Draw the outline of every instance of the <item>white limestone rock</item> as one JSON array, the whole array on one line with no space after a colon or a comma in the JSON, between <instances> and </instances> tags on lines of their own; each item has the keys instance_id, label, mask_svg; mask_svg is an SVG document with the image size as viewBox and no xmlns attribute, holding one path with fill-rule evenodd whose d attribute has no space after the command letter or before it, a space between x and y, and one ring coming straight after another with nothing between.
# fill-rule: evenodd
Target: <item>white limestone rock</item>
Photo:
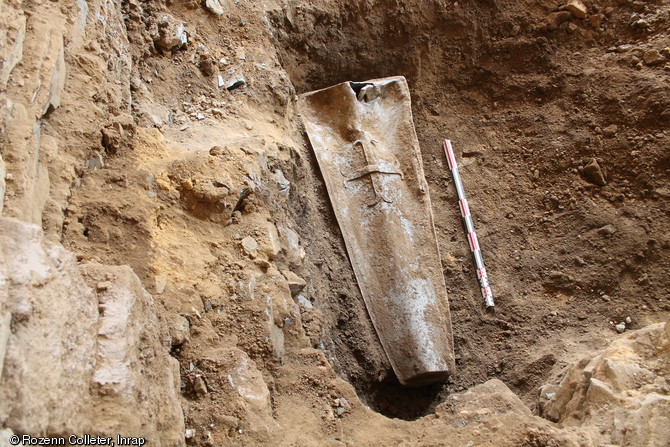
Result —
<instances>
[{"instance_id":1,"label":"white limestone rock","mask_svg":"<svg viewBox=\"0 0 670 447\"><path fill-rule=\"evenodd\" d=\"M164 14L160 19L158 23L158 33L154 38L157 44L164 49L168 50L177 49L188 43L188 38L186 33L184 24L171 17L166 14Z\"/></svg>"},{"instance_id":2,"label":"white limestone rock","mask_svg":"<svg viewBox=\"0 0 670 447\"><path fill-rule=\"evenodd\" d=\"M670 411L670 399L667 395L666 383L670 377L667 361L670 350L670 321L633 331L628 331L614 340L601 354L581 360L570 366L551 399L540 401L541 413L549 419L565 425L584 425L585 429L598 433L599 438L592 441L598 445L606 444L623 445L642 445L656 447L665 446L670 436L670 425L666 422Z\"/></svg>"},{"instance_id":3,"label":"white limestone rock","mask_svg":"<svg viewBox=\"0 0 670 447\"><path fill-rule=\"evenodd\" d=\"M228 7L231 6L224 0L206 0L205 4L205 8L212 13L216 15L223 15Z\"/></svg>"},{"instance_id":4,"label":"white limestone rock","mask_svg":"<svg viewBox=\"0 0 670 447\"><path fill-rule=\"evenodd\" d=\"M255 256L259 247L258 243L252 236L248 236L242 239L241 244L243 250L245 254L251 256Z\"/></svg>"},{"instance_id":5,"label":"white limestone rock","mask_svg":"<svg viewBox=\"0 0 670 447\"><path fill-rule=\"evenodd\" d=\"M152 299L129 266L107 266L95 263L78 266L75 256L60 245L45 243L42 228L14 219L0 217L0 358L4 357L3 375L0 379L0 426L12 428L16 432L41 434L100 433L142 436L153 445L183 445L184 422L178 396L179 371L175 361L169 354L169 347L161 342L168 339L167 331L160 325Z\"/></svg>"}]
</instances>

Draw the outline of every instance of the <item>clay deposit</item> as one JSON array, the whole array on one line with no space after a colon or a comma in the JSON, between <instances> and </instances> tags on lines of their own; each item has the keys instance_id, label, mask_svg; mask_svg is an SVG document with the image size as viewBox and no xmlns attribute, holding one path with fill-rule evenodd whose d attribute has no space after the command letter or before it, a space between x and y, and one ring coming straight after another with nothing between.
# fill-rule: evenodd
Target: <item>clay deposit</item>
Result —
<instances>
[{"instance_id":1,"label":"clay deposit","mask_svg":"<svg viewBox=\"0 0 670 447\"><path fill-rule=\"evenodd\" d=\"M137 1L11 0L0 4L0 446L14 434L38 436L96 435L145 437L147 445L234 446L476 446L666 446L670 435L670 307L669 134L670 13L666 0L538 1L278 0ZM423 387L400 386L370 318L297 103L299 95L349 81L357 82L391 76L405 76L432 213L453 325L454 368L445 382ZM495 314L484 309L441 141L451 139L496 300Z\"/></svg>"}]
</instances>

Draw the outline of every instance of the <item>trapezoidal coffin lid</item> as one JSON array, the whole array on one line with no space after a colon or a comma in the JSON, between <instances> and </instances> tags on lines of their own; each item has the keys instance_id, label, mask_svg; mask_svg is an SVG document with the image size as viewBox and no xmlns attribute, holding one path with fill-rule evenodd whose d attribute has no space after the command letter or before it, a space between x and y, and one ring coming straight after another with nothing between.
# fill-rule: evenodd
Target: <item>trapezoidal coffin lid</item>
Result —
<instances>
[{"instance_id":1,"label":"trapezoidal coffin lid","mask_svg":"<svg viewBox=\"0 0 670 447\"><path fill-rule=\"evenodd\" d=\"M415 386L444 381L454 366L453 343L448 302L434 226L430 200L412 116L409 90L404 77L391 77L359 83L347 82L299 96L299 107L305 127L325 182L358 284L380 341L401 384Z\"/></svg>"}]
</instances>

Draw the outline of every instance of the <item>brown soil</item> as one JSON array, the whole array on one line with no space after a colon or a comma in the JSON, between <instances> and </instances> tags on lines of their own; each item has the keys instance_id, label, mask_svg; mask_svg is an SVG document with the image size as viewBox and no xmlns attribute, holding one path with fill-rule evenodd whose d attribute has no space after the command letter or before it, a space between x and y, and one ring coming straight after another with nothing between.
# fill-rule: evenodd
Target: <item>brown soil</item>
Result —
<instances>
[{"instance_id":1,"label":"brown soil","mask_svg":"<svg viewBox=\"0 0 670 447\"><path fill-rule=\"evenodd\" d=\"M58 133L69 142L62 154L81 160L101 151L105 167L51 176L66 203L64 225L59 225L60 208L53 206L42 216L46 232L83 258L131 266L159 305L159 315L172 326L190 322L188 340L173 336L172 354L180 361L186 425L199 431L192 445L254 445L273 442L267 420L249 416L221 373L246 353L259 370L270 392L270 415L279 421L324 421L324 431L337 441L342 428L329 403L351 393L325 367L330 363L340 377L352 385L363 404L389 417L413 420L432 413L448 396L497 377L538 414L538 387L555 380L572 360L603 346L618 334L613 326L630 317L627 330L666 320L670 312L670 150L670 72L666 63L647 65L643 53L656 49L670 59L667 2L588 1L589 15L602 14L601 26L570 16L554 28L558 3L503 1L320 0L309 2L229 2L222 17L207 12L195 1L146 2L122 1L123 25L129 41L100 32L83 53L66 57L71 70L68 94L82 93L98 115L77 116L75 99L50 112L45 132ZM454 331L456 370L445 385L409 389L398 384L370 322L321 176L295 108L294 95L349 80L358 81L396 75L408 78L413 112L431 197ZM453 142L497 305L493 313L484 310L441 141L446 137ZM188 44L167 50L151 37L165 12L186 25ZM284 278L289 269L308 282L302 294L314 307L294 304ZM242 73L247 83L229 90L217 86L217 74L227 78ZM126 44L132 64L113 66L114 48ZM95 84L97 70L115 72L124 81ZM246 253L241 241L251 235L260 246ZM284 414L305 405L313 409L311 413ZM203 379L209 392L203 397L197 379ZM546 445L531 436L525 445ZM607 184L598 180L595 159ZM301 246L291 242L295 230Z\"/></svg>"},{"instance_id":2,"label":"brown soil","mask_svg":"<svg viewBox=\"0 0 670 447\"><path fill-rule=\"evenodd\" d=\"M361 80L401 73L408 78L413 96L413 110L431 193L454 325L458 372L435 400L498 376L533 407L537 387L579 350L597 348L614 329L610 324L630 315L636 328L670 310L667 293L668 205L668 154L663 111L670 107L667 72L660 67L634 66L638 61L629 51L666 46L669 39L660 32L668 21L667 10L651 3L644 7L657 32L634 32L628 24L632 6L613 3L591 5L606 16L604 31L576 20L547 33L539 19L552 11L540 5L496 2L485 4L425 2L420 5L400 3L393 8L376 8L368 2L329 8L313 7L281 10L273 17L282 60L298 92L321 88L346 79ZM393 416L411 417L429 410L433 390L409 390L408 402L425 395L425 404L413 409L395 397L399 390L374 381L379 372L361 364L360 348L370 344L368 337L359 336L360 314L351 322L336 308L325 314L336 315L331 327L340 328L334 342L342 364L345 376L370 396L372 405ZM456 204L456 197L440 142L444 137L453 140L498 305L494 314L484 312ZM592 157L607 171L607 186L590 184L580 173ZM357 293L339 306L346 309L361 301ZM612 48L627 44L634 48L621 54ZM323 290L332 289L332 282L324 281ZM614 135L606 130L616 124Z\"/></svg>"}]
</instances>

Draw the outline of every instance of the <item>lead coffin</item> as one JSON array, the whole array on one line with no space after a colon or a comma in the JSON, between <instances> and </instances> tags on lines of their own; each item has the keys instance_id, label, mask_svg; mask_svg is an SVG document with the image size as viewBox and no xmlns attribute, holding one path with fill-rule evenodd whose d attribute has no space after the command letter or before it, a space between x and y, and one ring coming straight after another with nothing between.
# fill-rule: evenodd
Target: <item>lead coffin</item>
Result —
<instances>
[{"instance_id":1,"label":"lead coffin","mask_svg":"<svg viewBox=\"0 0 670 447\"><path fill-rule=\"evenodd\" d=\"M392 77L360 83L345 83L299 96L299 109L326 185L363 298L382 345L400 382L407 385L419 385L443 381L453 368L453 344L448 302L433 222L430 200L412 117L409 91L405 77Z\"/></svg>"}]
</instances>

